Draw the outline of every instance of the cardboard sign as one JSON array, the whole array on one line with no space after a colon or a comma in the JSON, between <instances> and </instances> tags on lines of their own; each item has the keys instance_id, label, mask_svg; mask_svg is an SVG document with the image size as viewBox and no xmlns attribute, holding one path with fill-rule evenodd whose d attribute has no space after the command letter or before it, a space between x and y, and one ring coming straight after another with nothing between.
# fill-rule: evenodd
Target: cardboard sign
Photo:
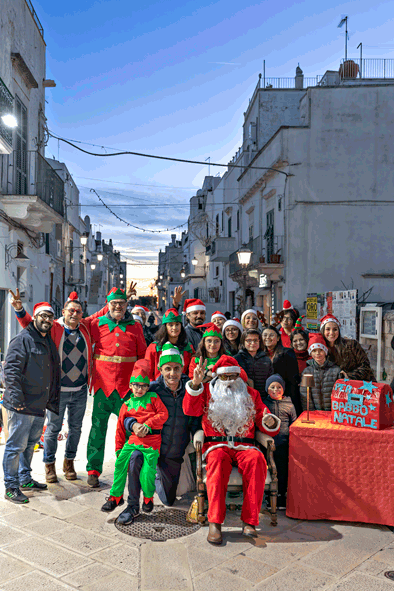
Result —
<instances>
[{"instance_id":1,"label":"cardboard sign","mask_svg":"<svg viewBox=\"0 0 394 591\"><path fill-rule=\"evenodd\" d=\"M393 426L394 422L394 399L393 392L388 384L368 382L358 380L340 379L334 385L331 396L331 422L339 424L362 428L368 428L378 430L385 429Z\"/></svg>"}]
</instances>

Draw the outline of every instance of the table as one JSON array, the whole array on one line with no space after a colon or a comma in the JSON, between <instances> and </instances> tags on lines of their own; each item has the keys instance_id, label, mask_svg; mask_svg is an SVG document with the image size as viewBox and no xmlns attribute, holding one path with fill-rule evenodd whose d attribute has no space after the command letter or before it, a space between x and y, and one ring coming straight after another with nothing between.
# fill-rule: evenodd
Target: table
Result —
<instances>
[{"instance_id":1,"label":"table","mask_svg":"<svg viewBox=\"0 0 394 591\"><path fill-rule=\"evenodd\" d=\"M330 412L320 411L312 411L309 416L316 424L308 424L300 422L306 418L306 411L294 422L290 429L289 452L289 478L286 515L292 518L311 520L322 519L380 524L394 526L394 428L379 431L357 428L331 423Z\"/></svg>"}]
</instances>

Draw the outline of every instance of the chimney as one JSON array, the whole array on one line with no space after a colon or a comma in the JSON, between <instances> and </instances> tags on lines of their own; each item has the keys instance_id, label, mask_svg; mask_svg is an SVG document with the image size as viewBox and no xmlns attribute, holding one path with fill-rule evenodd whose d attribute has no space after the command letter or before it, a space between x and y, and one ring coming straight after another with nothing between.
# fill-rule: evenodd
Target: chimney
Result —
<instances>
[{"instance_id":1,"label":"chimney","mask_svg":"<svg viewBox=\"0 0 394 591\"><path fill-rule=\"evenodd\" d=\"M296 69L295 84L295 88L298 89L303 89L304 77L303 72L299 65L299 63Z\"/></svg>"},{"instance_id":2,"label":"chimney","mask_svg":"<svg viewBox=\"0 0 394 591\"><path fill-rule=\"evenodd\" d=\"M101 242L101 232L97 231L99 232L96 232L96 240L100 242Z\"/></svg>"},{"instance_id":3,"label":"chimney","mask_svg":"<svg viewBox=\"0 0 394 591\"><path fill-rule=\"evenodd\" d=\"M175 246L176 234L172 234L171 237L171 243L174 247Z\"/></svg>"}]
</instances>

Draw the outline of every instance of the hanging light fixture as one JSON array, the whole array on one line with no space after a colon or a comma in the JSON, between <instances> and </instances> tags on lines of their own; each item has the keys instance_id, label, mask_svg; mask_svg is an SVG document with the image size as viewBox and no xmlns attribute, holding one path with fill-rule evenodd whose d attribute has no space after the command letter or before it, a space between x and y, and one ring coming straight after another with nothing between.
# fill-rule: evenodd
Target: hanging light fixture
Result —
<instances>
[{"instance_id":1,"label":"hanging light fixture","mask_svg":"<svg viewBox=\"0 0 394 591\"><path fill-rule=\"evenodd\" d=\"M246 244L243 244L239 250L237 252L238 261L241 266L245 267L249 265L252 253L252 251L248 248Z\"/></svg>"}]
</instances>

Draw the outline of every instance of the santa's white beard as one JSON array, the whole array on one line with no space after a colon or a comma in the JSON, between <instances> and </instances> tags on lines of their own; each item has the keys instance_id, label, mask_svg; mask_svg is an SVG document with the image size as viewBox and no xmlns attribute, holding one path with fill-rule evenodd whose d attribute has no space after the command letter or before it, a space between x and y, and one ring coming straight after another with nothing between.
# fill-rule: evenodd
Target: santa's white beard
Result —
<instances>
[{"instance_id":1,"label":"santa's white beard","mask_svg":"<svg viewBox=\"0 0 394 591\"><path fill-rule=\"evenodd\" d=\"M207 417L214 429L218 431L223 431L230 436L240 436L247 432L254 421L256 413L254 403L247 390L247 386L243 380L239 378L232 382L221 381L218 377L213 384L211 381L211 397L209 403Z\"/></svg>"}]
</instances>

